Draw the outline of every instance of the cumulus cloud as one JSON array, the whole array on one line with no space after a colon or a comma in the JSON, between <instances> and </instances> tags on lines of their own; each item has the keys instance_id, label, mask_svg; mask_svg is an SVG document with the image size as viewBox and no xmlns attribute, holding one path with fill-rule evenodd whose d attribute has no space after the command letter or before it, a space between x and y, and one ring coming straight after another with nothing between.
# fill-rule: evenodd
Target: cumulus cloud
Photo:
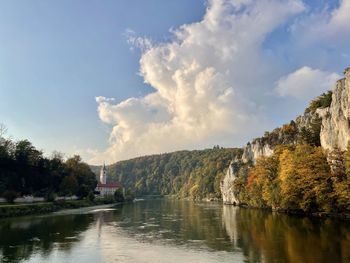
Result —
<instances>
[{"instance_id":1,"label":"cumulus cloud","mask_svg":"<svg viewBox=\"0 0 350 263\"><path fill-rule=\"evenodd\" d=\"M146 83L154 88L154 92L144 97L128 99L119 103L103 97L97 97L98 111L101 121L113 125L110 140L110 148L91 159L90 163L97 163L103 160L111 162L136 156L185 149L202 148L218 144L226 146L240 144L263 131L269 125L264 113L264 106L258 101L269 88L273 68L269 66L261 51L263 43L268 35L291 18L305 10L304 4L297 0L261 0L257 1L245 0L210 0L203 21L181 26L178 30L173 30L174 40L166 43L155 43L132 36L129 42L137 46L142 45L142 55L140 61L140 73Z\"/></svg>"},{"instance_id":2,"label":"cumulus cloud","mask_svg":"<svg viewBox=\"0 0 350 263\"><path fill-rule=\"evenodd\" d=\"M250 139L275 126L272 119L284 118L293 118L302 111L305 104L312 98L329 89L340 76L336 74L333 65L347 66L348 61L350 34L350 0L343 0L333 9L325 8L317 9L307 8L301 0L209 0L206 13L200 22L184 25L172 31L173 36L169 42L158 43L146 38L141 37L131 30L126 31L127 40L132 49L137 48L141 50L140 73L146 83L153 87L153 92L143 97L131 98L116 104L116 100L100 96L96 98L99 116L102 121L112 126L108 149L102 152L91 154L90 163L112 162L141 155L187 149L210 147L215 144L226 146L240 146ZM284 36L290 36L289 42L275 43L272 49L269 37L277 30L285 28ZM299 69L291 72L291 67ZM332 51L336 46L337 52Z\"/></svg>"},{"instance_id":3,"label":"cumulus cloud","mask_svg":"<svg viewBox=\"0 0 350 263\"><path fill-rule=\"evenodd\" d=\"M305 100L305 99L309 100L325 91L330 90L334 84L341 76L336 73L333 73L310 68L310 67L305 66L279 79L277 83L276 89L277 93L281 96L289 96Z\"/></svg>"}]
</instances>

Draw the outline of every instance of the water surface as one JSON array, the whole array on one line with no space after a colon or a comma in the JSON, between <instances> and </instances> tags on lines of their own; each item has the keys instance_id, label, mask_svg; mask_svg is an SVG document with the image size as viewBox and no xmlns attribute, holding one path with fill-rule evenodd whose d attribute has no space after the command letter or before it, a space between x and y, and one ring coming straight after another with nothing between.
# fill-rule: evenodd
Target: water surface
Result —
<instances>
[{"instance_id":1,"label":"water surface","mask_svg":"<svg viewBox=\"0 0 350 263\"><path fill-rule=\"evenodd\" d=\"M80 210L68 213L0 220L0 262L102 262L166 262L293 262L350 262L350 222L331 219L316 219L278 214L257 210L236 208L215 203L195 203L188 201L167 200L150 200L108 208L102 208L90 210Z\"/></svg>"}]
</instances>

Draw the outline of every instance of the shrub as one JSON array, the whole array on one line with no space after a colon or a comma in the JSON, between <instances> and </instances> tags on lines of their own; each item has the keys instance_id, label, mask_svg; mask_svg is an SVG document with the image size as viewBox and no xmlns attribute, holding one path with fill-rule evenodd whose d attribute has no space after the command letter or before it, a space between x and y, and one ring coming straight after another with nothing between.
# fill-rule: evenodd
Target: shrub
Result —
<instances>
[{"instance_id":1,"label":"shrub","mask_svg":"<svg viewBox=\"0 0 350 263\"><path fill-rule=\"evenodd\" d=\"M120 188L116 190L114 194L114 200L117 202L123 202L125 201L122 189L120 189Z\"/></svg>"},{"instance_id":2,"label":"shrub","mask_svg":"<svg viewBox=\"0 0 350 263\"><path fill-rule=\"evenodd\" d=\"M95 196L93 192L91 191L90 191L87 197L89 201L93 202L95 200Z\"/></svg>"},{"instance_id":3,"label":"shrub","mask_svg":"<svg viewBox=\"0 0 350 263\"><path fill-rule=\"evenodd\" d=\"M45 199L47 200L45 201L51 202L55 201L56 195L55 196L54 192L48 192L46 195Z\"/></svg>"},{"instance_id":4,"label":"shrub","mask_svg":"<svg viewBox=\"0 0 350 263\"><path fill-rule=\"evenodd\" d=\"M311 101L308 108L304 111L307 113L309 112L313 113L319 108L324 108L329 107L332 101L332 91L328 91L328 92L322 94L315 99Z\"/></svg>"}]
</instances>

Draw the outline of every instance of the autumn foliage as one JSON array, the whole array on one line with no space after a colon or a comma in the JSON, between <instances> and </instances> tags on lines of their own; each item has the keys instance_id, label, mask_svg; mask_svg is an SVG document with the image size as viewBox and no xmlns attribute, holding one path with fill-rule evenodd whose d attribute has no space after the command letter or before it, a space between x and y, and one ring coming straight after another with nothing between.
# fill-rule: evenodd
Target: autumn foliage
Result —
<instances>
[{"instance_id":1,"label":"autumn foliage","mask_svg":"<svg viewBox=\"0 0 350 263\"><path fill-rule=\"evenodd\" d=\"M308 144L298 144L294 146L278 146L271 157L265 157L258 159L256 163L249 171L246 181L245 187L240 187L241 193L237 196L241 197L241 202L256 207L264 207L276 209L293 210L297 210L307 212L335 212L350 211L350 148L344 152L337 149L331 152L327 152L320 147L316 147Z\"/></svg>"}]
</instances>

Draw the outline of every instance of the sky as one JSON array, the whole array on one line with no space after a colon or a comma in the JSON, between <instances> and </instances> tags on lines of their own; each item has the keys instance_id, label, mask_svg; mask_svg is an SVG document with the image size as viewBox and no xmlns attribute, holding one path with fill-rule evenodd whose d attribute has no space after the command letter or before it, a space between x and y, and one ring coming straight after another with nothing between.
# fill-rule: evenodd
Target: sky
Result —
<instances>
[{"instance_id":1,"label":"sky","mask_svg":"<svg viewBox=\"0 0 350 263\"><path fill-rule=\"evenodd\" d=\"M7 126L9 134L16 140L28 139L38 148L49 154L55 149L68 155L79 154L90 164L110 163L142 155L169 152L177 150L210 148L217 144L226 147L241 147L251 139L293 119L302 112L311 99L332 88L336 80L342 77L343 71L350 63L350 0L331 1L321 0L162 0L103 0L48 1L30 0L0 0L0 122Z\"/></svg>"}]
</instances>

